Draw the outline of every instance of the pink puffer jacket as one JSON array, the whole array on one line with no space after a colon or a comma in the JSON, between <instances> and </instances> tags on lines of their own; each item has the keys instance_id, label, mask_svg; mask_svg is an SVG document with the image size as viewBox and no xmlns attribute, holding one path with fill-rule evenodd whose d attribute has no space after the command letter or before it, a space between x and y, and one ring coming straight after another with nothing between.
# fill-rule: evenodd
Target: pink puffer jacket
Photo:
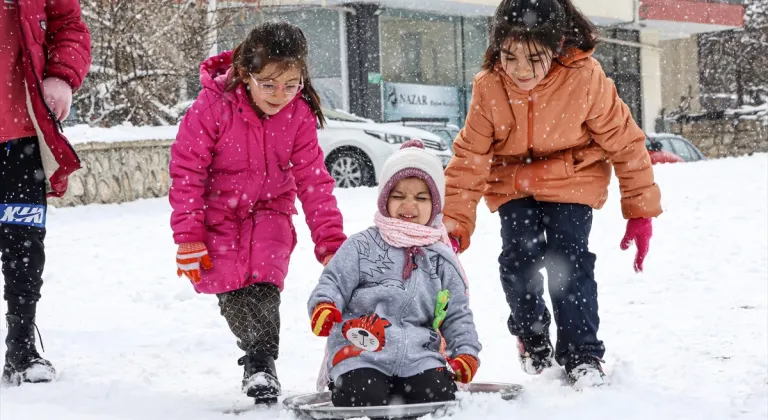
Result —
<instances>
[{"instance_id":1,"label":"pink puffer jacket","mask_svg":"<svg viewBox=\"0 0 768 420\"><path fill-rule=\"evenodd\" d=\"M346 238L342 228L342 217L333 194L334 181L327 172L317 138L316 118L306 101L299 96L277 114L261 120L253 110L244 85L228 93L223 89L231 69L231 52L226 52L202 62L200 78L203 90L183 119L171 151L170 173L172 182L169 198L172 208L171 225L176 243L205 242L214 264L212 270L202 270L202 281L194 286L199 293L221 293L242 288L254 283L273 283L282 290L290 255L296 244L296 235L290 218L297 213L294 204L298 193L315 246L315 255L318 261L335 252Z\"/></svg>"}]
</instances>

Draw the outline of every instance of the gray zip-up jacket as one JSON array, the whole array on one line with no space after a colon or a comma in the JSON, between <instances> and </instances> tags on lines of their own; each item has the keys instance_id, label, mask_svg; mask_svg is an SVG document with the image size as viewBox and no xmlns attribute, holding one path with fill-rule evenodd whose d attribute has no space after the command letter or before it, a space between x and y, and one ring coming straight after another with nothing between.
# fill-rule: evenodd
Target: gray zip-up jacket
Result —
<instances>
[{"instance_id":1,"label":"gray zip-up jacket","mask_svg":"<svg viewBox=\"0 0 768 420\"><path fill-rule=\"evenodd\" d=\"M308 302L309 317L318 304L326 302L333 303L342 313L343 321L334 325L328 338L328 368L330 379L334 381L341 375L358 368L374 368L389 376L409 377L430 369L447 366L445 359L440 352L440 339L434 328L436 301L440 292L447 289L450 293L446 315L439 329L446 341L449 357L466 354L476 357L482 349L468 304L467 288L458 268L456 256L448 246L439 242L425 247L413 258L416 266L407 280L403 280L407 249L391 246L383 240L376 226L349 237L343 244L325 269Z\"/></svg>"}]
</instances>

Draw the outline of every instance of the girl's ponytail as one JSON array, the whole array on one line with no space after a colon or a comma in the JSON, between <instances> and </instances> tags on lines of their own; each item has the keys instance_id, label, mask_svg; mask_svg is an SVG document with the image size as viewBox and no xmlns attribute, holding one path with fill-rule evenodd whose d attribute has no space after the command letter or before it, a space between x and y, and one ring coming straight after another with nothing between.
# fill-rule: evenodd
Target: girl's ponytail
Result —
<instances>
[{"instance_id":1,"label":"girl's ponytail","mask_svg":"<svg viewBox=\"0 0 768 420\"><path fill-rule=\"evenodd\" d=\"M303 71L304 85L302 92L302 96L308 103L312 111L315 115L321 128L325 127L326 121L322 111L321 100L319 95L311 84L311 80L308 72L305 67Z\"/></svg>"},{"instance_id":2,"label":"girl's ponytail","mask_svg":"<svg viewBox=\"0 0 768 420\"><path fill-rule=\"evenodd\" d=\"M565 12L565 17L571 28L565 36L564 48L575 47L583 51L587 51L596 47L597 43L597 29L593 23L580 11L575 6L571 0L558 0Z\"/></svg>"},{"instance_id":3,"label":"girl's ponytail","mask_svg":"<svg viewBox=\"0 0 768 420\"><path fill-rule=\"evenodd\" d=\"M226 84L225 89L227 91L232 91L236 89L240 84L244 82L243 76L239 70L243 68L240 64L242 61L242 52L243 46L247 40L242 42L232 50L232 65L236 70L229 79Z\"/></svg>"}]
</instances>

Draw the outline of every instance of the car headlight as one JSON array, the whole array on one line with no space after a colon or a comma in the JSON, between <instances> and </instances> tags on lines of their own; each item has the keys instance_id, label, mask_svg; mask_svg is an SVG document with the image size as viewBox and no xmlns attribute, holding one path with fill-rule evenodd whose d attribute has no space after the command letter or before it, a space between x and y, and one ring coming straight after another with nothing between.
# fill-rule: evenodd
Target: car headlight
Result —
<instances>
[{"instance_id":1,"label":"car headlight","mask_svg":"<svg viewBox=\"0 0 768 420\"><path fill-rule=\"evenodd\" d=\"M384 133L372 131L363 131L367 134L377 138L390 144L402 144L412 139L406 136L395 135Z\"/></svg>"}]
</instances>

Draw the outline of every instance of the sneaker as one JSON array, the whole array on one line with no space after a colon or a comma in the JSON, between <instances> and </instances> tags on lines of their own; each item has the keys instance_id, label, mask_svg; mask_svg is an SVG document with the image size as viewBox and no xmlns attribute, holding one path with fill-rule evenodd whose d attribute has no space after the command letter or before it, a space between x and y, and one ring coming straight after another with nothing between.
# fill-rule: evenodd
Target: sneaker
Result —
<instances>
[{"instance_id":1,"label":"sneaker","mask_svg":"<svg viewBox=\"0 0 768 420\"><path fill-rule=\"evenodd\" d=\"M23 383L44 383L54 381L57 372L49 361L41 357L36 348L34 331L36 327L34 317L27 315L22 316L7 314L6 319L8 327L8 334L5 341L7 348L2 375L2 382L17 386Z\"/></svg>"},{"instance_id":2,"label":"sneaker","mask_svg":"<svg viewBox=\"0 0 768 420\"><path fill-rule=\"evenodd\" d=\"M566 363L566 371L569 383L576 389L581 389L605 385L609 382L602 368L601 359L590 356L588 357L574 357Z\"/></svg>"},{"instance_id":3,"label":"sneaker","mask_svg":"<svg viewBox=\"0 0 768 420\"><path fill-rule=\"evenodd\" d=\"M277 402L277 398L281 393L281 386L277 378L274 358L270 356L260 353L252 353L238 359L238 364L244 367L244 374L242 382L242 389L244 393L250 397L254 398L257 404L273 404Z\"/></svg>"},{"instance_id":4,"label":"sneaker","mask_svg":"<svg viewBox=\"0 0 768 420\"><path fill-rule=\"evenodd\" d=\"M522 370L527 373L532 375L536 375L542 373L543 369L551 367L553 363L554 350L549 337L548 333L526 337L517 336L517 346Z\"/></svg>"}]
</instances>

